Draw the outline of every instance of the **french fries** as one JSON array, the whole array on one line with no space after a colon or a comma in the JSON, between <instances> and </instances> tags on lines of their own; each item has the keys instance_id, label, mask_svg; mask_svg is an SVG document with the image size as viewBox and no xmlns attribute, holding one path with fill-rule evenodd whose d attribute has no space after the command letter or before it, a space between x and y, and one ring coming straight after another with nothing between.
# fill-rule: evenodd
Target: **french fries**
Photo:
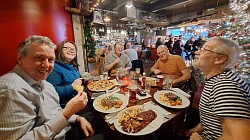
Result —
<instances>
[{"instance_id":1,"label":"french fries","mask_svg":"<svg viewBox=\"0 0 250 140\"><path fill-rule=\"evenodd\" d=\"M122 121L126 121L132 117L135 117L139 112L139 108L135 107L131 107L124 110L125 111L120 112L118 122L121 123Z\"/></svg>"}]
</instances>

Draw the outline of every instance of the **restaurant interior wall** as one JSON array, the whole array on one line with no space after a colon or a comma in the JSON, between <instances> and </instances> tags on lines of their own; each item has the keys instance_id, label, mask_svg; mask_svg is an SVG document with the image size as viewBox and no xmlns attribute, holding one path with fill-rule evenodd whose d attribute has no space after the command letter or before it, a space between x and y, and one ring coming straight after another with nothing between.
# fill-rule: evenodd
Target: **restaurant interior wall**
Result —
<instances>
[{"instance_id":1,"label":"restaurant interior wall","mask_svg":"<svg viewBox=\"0 0 250 140\"><path fill-rule=\"evenodd\" d=\"M69 13L64 10L64 6L70 6L71 3L70 0L58 0L54 1L48 0L11 0L5 1L1 0L0 3L0 35L1 33L0 42L0 50L1 54L0 56L1 64L0 75L4 74L10 70L15 66L18 46L18 43L26 38L31 35L39 35L48 36L56 45L63 40L67 40L74 41L71 16Z\"/></svg>"}]
</instances>

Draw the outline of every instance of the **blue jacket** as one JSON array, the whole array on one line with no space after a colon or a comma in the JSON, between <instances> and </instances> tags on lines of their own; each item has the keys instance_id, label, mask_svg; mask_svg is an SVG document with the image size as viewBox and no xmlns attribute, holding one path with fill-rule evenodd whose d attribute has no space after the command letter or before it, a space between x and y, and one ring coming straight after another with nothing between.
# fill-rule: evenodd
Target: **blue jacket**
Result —
<instances>
[{"instance_id":1,"label":"blue jacket","mask_svg":"<svg viewBox=\"0 0 250 140\"><path fill-rule=\"evenodd\" d=\"M46 80L52 84L59 95L60 99L60 104L62 108L64 108L67 102L77 94L77 93L73 88L71 84L73 83L73 81L80 77L80 74L78 70L71 64L67 64L57 61L55 61L54 69L49 76L48 76Z\"/></svg>"}]
</instances>

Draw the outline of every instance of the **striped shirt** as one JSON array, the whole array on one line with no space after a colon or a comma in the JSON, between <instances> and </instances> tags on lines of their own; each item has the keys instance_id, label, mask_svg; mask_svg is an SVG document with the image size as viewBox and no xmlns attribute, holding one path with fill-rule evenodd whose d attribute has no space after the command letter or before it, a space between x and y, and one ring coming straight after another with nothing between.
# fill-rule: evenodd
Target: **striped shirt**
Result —
<instances>
[{"instance_id":1,"label":"striped shirt","mask_svg":"<svg viewBox=\"0 0 250 140\"><path fill-rule=\"evenodd\" d=\"M70 128L68 124L70 123L74 123L77 116L74 115L67 121L61 112L62 110L59 104L59 97L54 88L51 84L44 80L39 82L33 79L17 65L14 70L0 77L0 139L5 140L25 139L38 140L52 139L57 140L61 140L65 139L65 134Z\"/></svg>"},{"instance_id":2,"label":"striped shirt","mask_svg":"<svg viewBox=\"0 0 250 140\"><path fill-rule=\"evenodd\" d=\"M216 139L222 135L222 128L220 118L229 118L246 119L250 119L250 93L249 88L246 82L240 79L236 74L231 71L225 71L221 73L212 77L206 81L204 89L201 98L199 108L200 110L201 124L203 128L203 137L207 140Z\"/></svg>"}]
</instances>

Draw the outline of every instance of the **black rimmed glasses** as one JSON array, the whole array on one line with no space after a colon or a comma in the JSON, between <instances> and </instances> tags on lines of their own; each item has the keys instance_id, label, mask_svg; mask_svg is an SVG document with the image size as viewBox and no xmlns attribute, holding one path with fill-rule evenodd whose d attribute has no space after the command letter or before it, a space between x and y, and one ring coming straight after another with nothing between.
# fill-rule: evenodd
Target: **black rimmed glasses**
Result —
<instances>
[{"instance_id":1,"label":"black rimmed glasses","mask_svg":"<svg viewBox=\"0 0 250 140\"><path fill-rule=\"evenodd\" d=\"M197 49L202 53L205 54L203 53L208 52L215 53L219 55L225 55L220 53L207 49L202 47L202 48Z\"/></svg>"},{"instance_id":2,"label":"black rimmed glasses","mask_svg":"<svg viewBox=\"0 0 250 140\"><path fill-rule=\"evenodd\" d=\"M66 47L62 47L68 51L72 52L76 52L76 49L74 48Z\"/></svg>"}]
</instances>

